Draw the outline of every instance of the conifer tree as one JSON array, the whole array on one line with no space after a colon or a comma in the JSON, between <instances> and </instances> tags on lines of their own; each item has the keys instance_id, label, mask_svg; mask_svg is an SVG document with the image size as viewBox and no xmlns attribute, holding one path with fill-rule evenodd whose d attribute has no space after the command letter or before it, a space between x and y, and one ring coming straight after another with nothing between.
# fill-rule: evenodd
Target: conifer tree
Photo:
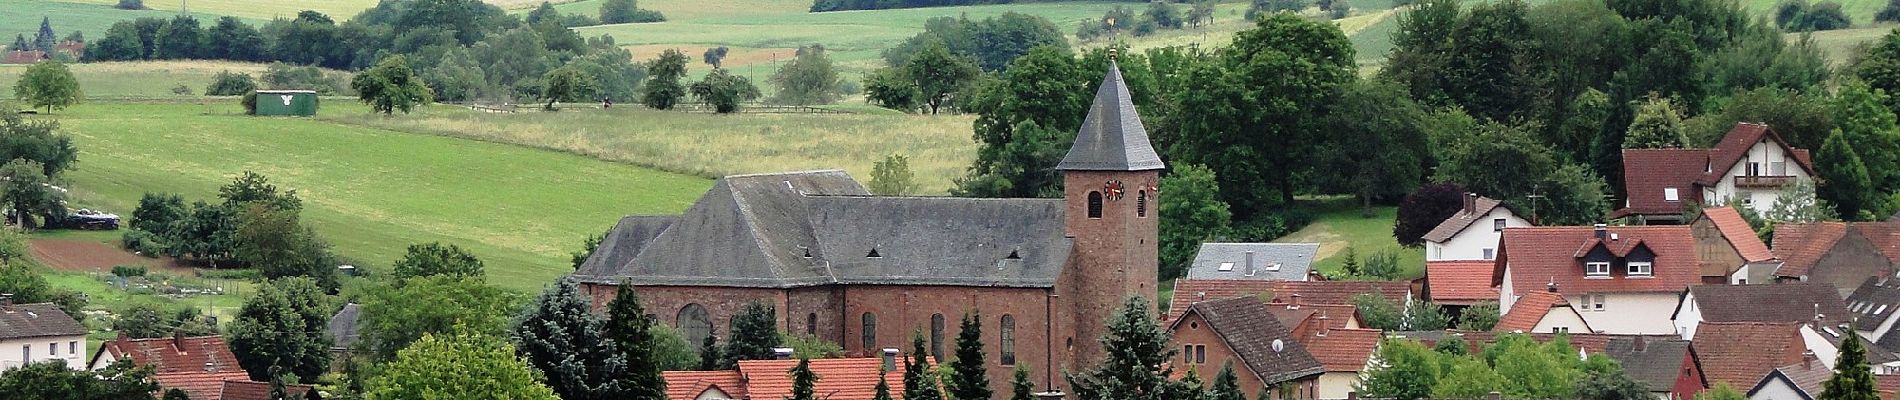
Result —
<instances>
[{"instance_id":1,"label":"conifer tree","mask_svg":"<svg viewBox=\"0 0 1900 400\"><path fill-rule=\"evenodd\" d=\"M637 399L655 399L664 397L665 386L657 352L657 339L652 330L654 326L653 317L649 316L629 282L623 282L617 289L615 298L608 304L607 319L603 332L615 347L628 369L624 377L625 389L630 397Z\"/></svg>"},{"instance_id":2,"label":"conifer tree","mask_svg":"<svg viewBox=\"0 0 1900 400\"><path fill-rule=\"evenodd\" d=\"M564 400L594 399L647 398L635 396L631 379L638 375L627 373L631 364L603 331L601 322L590 311L587 302L580 297L573 281L563 280L547 290L516 319L512 335L518 354L544 375L546 384ZM649 392L638 393L663 393L664 387L658 387ZM642 365L650 369L653 364L649 362Z\"/></svg>"},{"instance_id":3,"label":"conifer tree","mask_svg":"<svg viewBox=\"0 0 1900 400\"><path fill-rule=\"evenodd\" d=\"M1234 365L1231 360L1223 364L1221 371L1217 375L1213 383L1213 387L1208 393L1207 400L1246 400L1245 395L1238 386L1237 375L1235 375Z\"/></svg>"},{"instance_id":4,"label":"conifer tree","mask_svg":"<svg viewBox=\"0 0 1900 400\"><path fill-rule=\"evenodd\" d=\"M1014 370L1012 382L1012 395L1011 400L1036 400L1034 393L1034 384L1031 380L1029 369L1024 365L1018 364Z\"/></svg>"},{"instance_id":5,"label":"conifer tree","mask_svg":"<svg viewBox=\"0 0 1900 400\"><path fill-rule=\"evenodd\" d=\"M1203 399L1207 394L1206 386L1199 373L1197 368L1189 367L1183 378L1180 381L1183 391L1183 399Z\"/></svg>"},{"instance_id":6,"label":"conifer tree","mask_svg":"<svg viewBox=\"0 0 1900 400\"><path fill-rule=\"evenodd\" d=\"M993 394L987 374L984 346L982 342L981 312L973 310L962 318L960 325L960 332L956 340L956 359L949 364L953 372L948 389L954 400L989 400Z\"/></svg>"},{"instance_id":7,"label":"conifer tree","mask_svg":"<svg viewBox=\"0 0 1900 400\"><path fill-rule=\"evenodd\" d=\"M33 47L38 50L50 53L55 48L58 38L56 32L50 27L50 18L43 16L42 23L34 39Z\"/></svg>"},{"instance_id":8,"label":"conifer tree","mask_svg":"<svg viewBox=\"0 0 1900 400\"><path fill-rule=\"evenodd\" d=\"M1168 362L1176 353L1168 336L1161 331L1152 314L1152 307L1146 300L1131 296L1124 304L1123 309L1109 321L1107 334L1099 339L1106 356L1095 368L1079 376L1071 375L1069 379L1078 399L1157 400L1170 400L1184 397L1178 383L1169 381L1174 371Z\"/></svg>"},{"instance_id":9,"label":"conifer tree","mask_svg":"<svg viewBox=\"0 0 1900 400\"><path fill-rule=\"evenodd\" d=\"M890 392L890 387L887 381L885 373L881 372L880 371L878 383L874 386L874 396L872 400L894 400Z\"/></svg>"},{"instance_id":10,"label":"conifer tree","mask_svg":"<svg viewBox=\"0 0 1900 400\"><path fill-rule=\"evenodd\" d=\"M921 332L917 332L913 337L913 348L912 357L905 360L904 383L904 400L942 400L943 396L935 379L935 375L929 372L930 366L925 346L925 340Z\"/></svg>"},{"instance_id":11,"label":"conifer tree","mask_svg":"<svg viewBox=\"0 0 1900 400\"><path fill-rule=\"evenodd\" d=\"M817 400L814 387L820 377L813 372L810 367L810 363L808 358L801 358L796 366L788 371L792 381L791 395L785 399L790 400Z\"/></svg>"},{"instance_id":12,"label":"conifer tree","mask_svg":"<svg viewBox=\"0 0 1900 400\"><path fill-rule=\"evenodd\" d=\"M1850 340L1844 340L1834 367L1834 374L1824 384L1824 388L1818 400L1876 400L1880 399L1876 386L1875 377L1868 366L1864 348L1859 338L1850 338Z\"/></svg>"},{"instance_id":13,"label":"conifer tree","mask_svg":"<svg viewBox=\"0 0 1900 400\"><path fill-rule=\"evenodd\" d=\"M738 315L733 317L731 337L727 341L720 369L735 369L738 361L749 360L768 360L774 357L774 348L781 346L777 327L775 306L763 302L755 301L745 306Z\"/></svg>"},{"instance_id":14,"label":"conifer tree","mask_svg":"<svg viewBox=\"0 0 1900 400\"><path fill-rule=\"evenodd\" d=\"M722 370L721 364L724 362L724 353L722 348L718 344L716 335L708 334L701 344L700 353L700 361L699 370L705 371Z\"/></svg>"},{"instance_id":15,"label":"conifer tree","mask_svg":"<svg viewBox=\"0 0 1900 400\"><path fill-rule=\"evenodd\" d=\"M1863 210L1870 210L1877 200L1874 196L1874 183L1870 180L1871 172L1865 165L1855 149L1848 142L1845 135L1837 129L1825 141L1823 146L1814 156L1814 163L1821 179L1817 192L1818 196L1833 203L1839 216L1846 220L1856 220Z\"/></svg>"}]
</instances>

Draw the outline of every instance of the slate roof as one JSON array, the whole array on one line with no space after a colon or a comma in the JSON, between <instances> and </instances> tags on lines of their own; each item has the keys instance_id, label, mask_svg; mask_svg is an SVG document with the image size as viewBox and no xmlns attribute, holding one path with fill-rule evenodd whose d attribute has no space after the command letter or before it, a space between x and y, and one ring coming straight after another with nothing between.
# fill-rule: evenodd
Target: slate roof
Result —
<instances>
[{"instance_id":1,"label":"slate roof","mask_svg":"<svg viewBox=\"0 0 1900 400\"><path fill-rule=\"evenodd\" d=\"M1845 300L1849 311L1854 317L1854 330L1874 332L1886 320L1892 317L1896 312L1900 312L1900 285L1895 285L1890 282L1883 282L1881 278L1870 276Z\"/></svg>"},{"instance_id":2,"label":"slate roof","mask_svg":"<svg viewBox=\"0 0 1900 400\"><path fill-rule=\"evenodd\" d=\"M1382 331L1375 329L1329 329L1322 334L1317 330L1300 336L1300 342L1313 357L1319 361L1327 372L1359 372L1365 369L1368 361L1376 350L1383 336Z\"/></svg>"},{"instance_id":3,"label":"slate roof","mask_svg":"<svg viewBox=\"0 0 1900 400\"><path fill-rule=\"evenodd\" d=\"M1134 171L1162 169L1166 167L1152 146L1117 64L1111 59L1108 72L1099 86L1090 109L1069 151L1055 168L1059 170L1085 170Z\"/></svg>"},{"instance_id":4,"label":"slate roof","mask_svg":"<svg viewBox=\"0 0 1900 400\"><path fill-rule=\"evenodd\" d=\"M1738 123L1711 149L1623 149L1626 192L1628 196L1626 207L1617 211L1612 217L1618 217L1634 214L1679 214L1686 210L1684 203L1699 202L1702 191L1698 188L1713 186L1725 178L1734 165L1742 160L1756 143L1767 140L1781 147L1795 159L1795 166L1813 176L1812 162L1806 150L1793 148L1765 125L1752 123ZM1663 188L1676 187L1679 201L1667 201Z\"/></svg>"},{"instance_id":5,"label":"slate roof","mask_svg":"<svg viewBox=\"0 0 1900 400\"><path fill-rule=\"evenodd\" d=\"M1819 336L1827 341L1836 349L1840 349L1844 344L1845 340L1860 340L1865 351L1865 356L1869 365L1878 365L1900 361L1900 355L1897 355L1892 351L1862 337L1849 329L1843 329L1843 325L1827 325L1817 326L1809 325Z\"/></svg>"},{"instance_id":6,"label":"slate roof","mask_svg":"<svg viewBox=\"0 0 1900 400\"><path fill-rule=\"evenodd\" d=\"M1437 243L1444 243L1478 221L1483 220L1486 215L1502 205L1502 201L1480 196L1473 201L1474 207L1470 211L1460 209L1423 236L1422 239Z\"/></svg>"},{"instance_id":7,"label":"slate roof","mask_svg":"<svg viewBox=\"0 0 1900 400\"><path fill-rule=\"evenodd\" d=\"M220 396L221 400L270 400L271 383L262 382L243 380L231 380L223 382ZM295 384L285 384L285 392L293 398L306 399L317 399L321 397L312 391L313 387L309 385Z\"/></svg>"},{"instance_id":8,"label":"slate roof","mask_svg":"<svg viewBox=\"0 0 1900 400\"><path fill-rule=\"evenodd\" d=\"M1619 226L1606 228L1606 240L1595 239L1595 228L1583 226L1541 227L1515 227L1505 229L1492 283L1501 286L1506 265L1512 268L1513 288L1519 293L1544 290L1548 284L1555 283L1562 293L1676 293L1701 282L1700 264L1691 230L1687 225L1665 226ZM1617 257L1625 256L1639 247L1647 247L1655 257L1652 278L1628 279L1620 267L1612 267L1612 279L1586 279L1582 257L1600 244Z\"/></svg>"},{"instance_id":9,"label":"slate roof","mask_svg":"<svg viewBox=\"0 0 1900 400\"><path fill-rule=\"evenodd\" d=\"M1253 295L1195 303L1187 312L1199 315L1213 331L1241 359L1241 363L1266 386L1325 373L1325 368L1292 334L1290 330L1267 311L1267 306ZM1282 345L1278 352L1272 346L1276 340ZM1181 319L1176 319L1174 323L1178 324Z\"/></svg>"},{"instance_id":10,"label":"slate roof","mask_svg":"<svg viewBox=\"0 0 1900 400\"><path fill-rule=\"evenodd\" d=\"M338 351L350 349L359 336L358 329L358 321L360 314L360 305L356 303L348 303L332 316L328 323L326 332L332 340L331 350Z\"/></svg>"},{"instance_id":11,"label":"slate roof","mask_svg":"<svg viewBox=\"0 0 1900 400\"><path fill-rule=\"evenodd\" d=\"M1811 361L1776 368L1745 392L1745 394L1752 397L1758 392L1774 382L1780 381L1792 385L1804 394L1806 399L1818 398L1823 391L1825 381L1832 376L1832 370L1818 361Z\"/></svg>"},{"instance_id":12,"label":"slate roof","mask_svg":"<svg viewBox=\"0 0 1900 400\"><path fill-rule=\"evenodd\" d=\"M131 358L136 366L150 366L155 368L154 380L164 389L176 388L186 391L192 399L218 400L226 380L248 380L249 376L240 365L221 336L200 336L139 339L122 338L106 342L94 357L109 353L115 360Z\"/></svg>"},{"instance_id":13,"label":"slate roof","mask_svg":"<svg viewBox=\"0 0 1900 400\"><path fill-rule=\"evenodd\" d=\"M1692 296L1704 322L1795 322L1800 323L1812 321L1817 313L1824 317L1824 325L1833 326L1850 322L1852 318L1837 289L1832 284L1813 282L1789 282L1787 283L1744 285L1701 285L1688 288L1688 293Z\"/></svg>"},{"instance_id":14,"label":"slate roof","mask_svg":"<svg viewBox=\"0 0 1900 400\"><path fill-rule=\"evenodd\" d=\"M1621 336L1608 339L1604 353L1609 357L1618 361L1628 376L1633 380L1645 386L1652 392L1666 392L1672 390L1676 379L1681 373L1681 364L1690 351L1691 342L1686 340L1654 338L1634 336ZM1639 340L1643 342L1640 350L1636 345Z\"/></svg>"},{"instance_id":15,"label":"slate roof","mask_svg":"<svg viewBox=\"0 0 1900 400\"><path fill-rule=\"evenodd\" d=\"M1704 208L1702 215L1714 223L1723 236L1739 253L1746 262L1763 262L1775 260L1776 256L1760 238L1749 224L1731 207Z\"/></svg>"},{"instance_id":16,"label":"slate roof","mask_svg":"<svg viewBox=\"0 0 1900 400\"><path fill-rule=\"evenodd\" d=\"M1431 261L1426 263L1426 291L1430 300L1439 304L1458 305L1469 305L1484 301L1496 301L1499 297L1499 289L1492 285L1492 273L1496 262L1489 260Z\"/></svg>"},{"instance_id":17,"label":"slate roof","mask_svg":"<svg viewBox=\"0 0 1900 400\"><path fill-rule=\"evenodd\" d=\"M1305 280L1319 249L1319 243L1203 243L1195 257L1187 274L1189 279L1271 280L1287 280L1294 281ZM1251 275L1246 260L1249 251L1253 252L1253 266Z\"/></svg>"},{"instance_id":18,"label":"slate roof","mask_svg":"<svg viewBox=\"0 0 1900 400\"><path fill-rule=\"evenodd\" d=\"M632 217L619 223L599 250L572 277L583 282L615 284L628 279L638 285L712 286L786 288L839 283L1033 287L1052 287L1073 249L1063 230L1063 202L1059 199L992 199L904 197L871 197L861 185L840 170L730 176L721 179L685 213L676 217Z\"/></svg>"},{"instance_id":19,"label":"slate roof","mask_svg":"<svg viewBox=\"0 0 1900 400\"><path fill-rule=\"evenodd\" d=\"M1800 323L1724 322L1707 322L1699 325L1692 345L1709 386L1726 383L1733 387L1751 387L1778 365L1788 365L1800 362L1806 349L1799 332Z\"/></svg>"},{"instance_id":20,"label":"slate roof","mask_svg":"<svg viewBox=\"0 0 1900 400\"><path fill-rule=\"evenodd\" d=\"M1351 304L1352 297L1365 293L1377 294L1398 305L1406 304L1410 293L1410 283L1399 281L1248 281L1193 279L1177 279L1175 285L1168 315L1172 317L1183 315L1187 308L1196 302L1242 296L1254 296L1271 293L1273 297L1267 301L1274 303L1290 303L1294 294L1300 294L1302 304Z\"/></svg>"},{"instance_id":21,"label":"slate roof","mask_svg":"<svg viewBox=\"0 0 1900 400\"><path fill-rule=\"evenodd\" d=\"M88 333L86 327L67 314L54 303L34 303L32 304L16 304L0 308L0 340L58 336L82 336Z\"/></svg>"},{"instance_id":22,"label":"slate roof","mask_svg":"<svg viewBox=\"0 0 1900 400\"><path fill-rule=\"evenodd\" d=\"M1568 310L1569 304L1560 294L1541 291L1523 293L1512 305L1510 311L1501 316L1499 320L1494 326L1493 332L1531 332L1539 322L1554 309L1563 309Z\"/></svg>"}]
</instances>

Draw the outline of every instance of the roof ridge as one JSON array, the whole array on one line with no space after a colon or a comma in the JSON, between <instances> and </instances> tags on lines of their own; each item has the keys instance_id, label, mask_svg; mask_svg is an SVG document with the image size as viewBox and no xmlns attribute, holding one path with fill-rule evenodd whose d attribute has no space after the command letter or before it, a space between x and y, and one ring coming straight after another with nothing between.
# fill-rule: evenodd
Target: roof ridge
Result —
<instances>
[{"instance_id":1,"label":"roof ridge","mask_svg":"<svg viewBox=\"0 0 1900 400\"><path fill-rule=\"evenodd\" d=\"M848 174L847 170L834 168L832 169L819 169L809 170L787 171L769 172L742 174L727 175L720 177L720 179L739 178L745 178L773 176L809 175L814 174L835 172Z\"/></svg>"}]
</instances>

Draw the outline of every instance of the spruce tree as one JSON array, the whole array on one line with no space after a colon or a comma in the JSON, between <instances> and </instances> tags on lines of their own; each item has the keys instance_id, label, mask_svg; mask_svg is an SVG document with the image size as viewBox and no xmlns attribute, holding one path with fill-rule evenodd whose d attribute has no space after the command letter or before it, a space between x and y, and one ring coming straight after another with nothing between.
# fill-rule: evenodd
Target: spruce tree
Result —
<instances>
[{"instance_id":1,"label":"spruce tree","mask_svg":"<svg viewBox=\"0 0 1900 400\"><path fill-rule=\"evenodd\" d=\"M576 286L572 281L563 280L548 289L516 319L511 335L518 354L545 376L545 383L562 398L572 400L591 399L650 398L634 396L630 383L629 362L602 331L602 322L591 313L587 302L579 296ZM663 387L654 389L653 393L663 393ZM651 362L642 365L651 369Z\"/></svg>"},{"instance_id":2,"label":"spruce tree","mask_svg":"<svg viewBox=\"0 0 1900 400\"><path fill-rule=\"evenodd\" d=\"M1834 367L1834 374L1824 384L1824 389L1818 400L1876 400L1880 399L1876 386L1875 378L1868 365L1863 345L1858 338L1849 338L1849 340L1844 340Z\"/></svg>"},{"instance_id":3,"label":"spruce tree","mask_svg":"<svg viewBox=\"0 0 1900 400\"><path fill-rule=\"evenodd\" d=\"M9 48L10 51L20 51L31 50L32 48L31 44L26 39L23 34L16 34L16 39Z\"/></svg>"},{"instance_id":4,"label":"spruce tree","mask_svg":"<svg viewBox=\"0 0 1900 400\"><path fill-rule=\"evenodd\" d=\"M1871 171L1866 167L1854 146L1847 141L1847 136L1837 129L1827 137L1822 147L1814 156L1814 163L1821 180L1817 192L1818 196L1833 203L1840 217L1845 220L1857 220L1862 211L1872 209L1876 201L1874 184L1871 179Z\"/></svg>"},{"instance_id":5,"label":"spruce tree","mask_svg":"<svg viewBox=\"0 0 1900 400\"><path fill-rule=\"evenodd\" d=\"M628 369L623 378L628 395L636 399L655 399L664 397L665 386L657 352L657 339L652 330L655 322L653 317L649 316L629 282L623 282L617 289L615 298L608 304L607 319L603 333L612 342Z\"/></svg>"},{"instance_id":6,"label":"spruce tree","mask_svg":"<svg viewBox=\"0 0 1900 400\"><path fill-rule=\"evenodd\" d=\"M879 375L879 379L874 388L874 396L872 400L894 400L890 392L890 387L887 381L885 374L881 372Z\"/></svg>"},{"instance_id":7,"label":"spruce tree","mask_svg":"<svg viewBox=\"0 0 1900 400\"><path fill-rule=\"evenodd\" d=\"M50 17L43 17L42 23L34 39L33 45L36 49L50 53L55 47L57 43L58 37L54 30L50 27Z\"/></svg>"},{"instance_id":8,"label":"spruce tree","mask_svg":"<svg viewBox=\"0 0 1900 400\"><path fill-rule=\"evenodd\" d=\"M1203 399L1207 394L1206 386L1199 373L1197 368L1189 367L1183 378L1180 381L1181 387L1184 391L1181 398L1184 399Z\"/></svg>"},{"instance_id":9,"label":"spruce tree","mask_svg":"<svg viewBox=\"0 0 1900 400\"><path fill-rule=\"evenodd\" d=\"M1108 322L1109 331L1100 340L1106 358L1081 375L1070 375L1069 379L1077 399L1158 400L1171 400L1183 397L1181 385L1168 379L1174 373L1168 361L1176 354L1168 336L1161 331L1153 316L1152 307L1147 301L1138 297L1130 297L1124 304L1123 309Z\"/></svg>"},{"instance_id":10,"label":"spruce tree","mask_svg":"<svg viewBox=\"0 0 1900 400\"><path fill-rule=\"evenodd\" d=\"M724 353L722 348L718 344L716 335L708 334L701 344L700 353L700 364L698 370L706 371L723 370L721 365L724 361Z\"/></svg>"},{"instance_id":11,"label":"spruce tree","mask_svg":"<svg viewBox=\"0 0 1900 400\"><path fill-rule=\"evenodd\" d=\"M785 399L789 400L817 400L815 392L815 383L821 378L813 372L810 367L810 363L808 358L800 358L798 364L787 372L792 380L792 384L791 395Z\"/></svg>"},{"instance_id":12,"label":"spruce tree","mask_svg":"<svg viewBox=\"0 0 1900 400\"><path fill-rule=\"evenodd\" d=\"M913 347L912 358L905 358L904 371L904 400L942 400L943 396L936 381L936 376L930 372L930 366L925 346L925 340L922 332L916 332L913 337Z\"/></svg>"},{"instance_id":13,"label":"spruce tree","mask_svg":"<svg viewBox=\"0 0 1900 400\"><path fill-rule=\"evenodd\" d=\"M1213 385L1206 398L1209 400L1246 400L1245 395L1238 386L1237 378L1232 361L1225 362L1221 370L1215 378Z\"/></svg>"},{"instance_id":14,"label":"spruce tree","mask_svg":"<svg viewBox=\"0 0 1900 400\"><path fill-rule=\"evenodd\" d=\"M952 371L948 390L954 400L989 400L993 394L987 374L984 346L982 342L982 330L981 315L979 311L972 311L963 317L960 326L960 332L956 340L956 359L949 364Z\"/></svg>"},{"instance_id":15,"label":"spruce tree","mask_svg":"<svg viewBox=\"0 0 1900 400\"><path fill-rule=\"evenodd\" d=\"M745 360L768 360L774 358L774 348L781 346L777 328L775 306L763 302L755 301L745 306L738 315L733 317L731 337L727 341L720 369L732 369L737 367L737 362Z\"/></svg>"},{"instance_id":16,"label":"spruce tree","mask_svg":"<svg viewBox=\"0 0 1900 400\"><path fill-rule=\"evenodd\" d=\"M1034 393L1034 384L1031 380L1029 368L1019 363L1014 370L1012 382L1012 393L1011 400L1036 400Z\"/></svg>"}]
</instances>

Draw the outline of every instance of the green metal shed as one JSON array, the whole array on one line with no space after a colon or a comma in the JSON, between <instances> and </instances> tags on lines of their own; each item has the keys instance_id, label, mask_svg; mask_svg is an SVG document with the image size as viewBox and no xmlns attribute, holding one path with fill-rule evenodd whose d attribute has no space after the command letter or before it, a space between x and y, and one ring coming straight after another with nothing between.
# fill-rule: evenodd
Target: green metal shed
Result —
<instances>
[{"instance_id":1,"label":"green metal shed","mask_svg":"<svg viewBox=\"0 0 1900 400\"><path fill-rule=\"evenodd\" d=\"M255 115L264 116L315 116L318 106L318 100L316 92L311 90L257 90Z\"/></svg>"}]
</instances>

